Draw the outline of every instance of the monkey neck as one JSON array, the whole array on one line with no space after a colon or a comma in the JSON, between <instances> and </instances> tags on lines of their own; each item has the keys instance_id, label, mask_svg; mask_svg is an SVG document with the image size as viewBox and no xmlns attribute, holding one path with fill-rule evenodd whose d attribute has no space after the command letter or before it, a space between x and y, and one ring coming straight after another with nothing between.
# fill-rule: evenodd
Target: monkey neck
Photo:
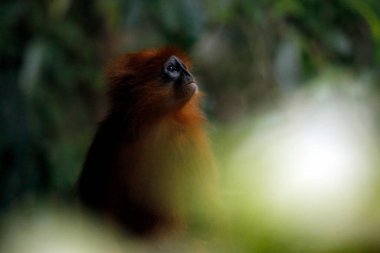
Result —
<instances>
[{"instance_id":1,"label":"monkey neck","mask_svg":"<svg viewBox=\"0 0 380 253\"><path fill-rule=\"evenodd\" d=\"M198 105L198 101L195 99L182 106L183 107L164 111L158 111L146 109L143 108L139 110L123 111L115 110L110 113L103 123L103 125L113 125L113 134L121 137L125 137L130 140L136 140L142 138L147 131L160 125L170 125L179 130L188 128L193 129L201 129L205 120L205 119Z\"/></svg>"}]
</instances>

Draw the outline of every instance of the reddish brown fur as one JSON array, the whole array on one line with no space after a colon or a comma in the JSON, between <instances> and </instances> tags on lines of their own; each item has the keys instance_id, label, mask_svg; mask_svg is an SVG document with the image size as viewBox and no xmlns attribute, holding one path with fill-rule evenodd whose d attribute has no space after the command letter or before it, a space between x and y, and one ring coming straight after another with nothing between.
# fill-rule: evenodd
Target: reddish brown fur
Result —
<instances>
[{"instance_id":1,"label":"reddish brown fur","mask_svg":"<svg viewBox=\"0 0 380 253\"><path fill-rule=\"evenodd\" d=\"M165 231L186 227L194 216L201 216L211 208L215 200L216 172L214 162L203 126L205 120L199 107L200 93L196 93L190 98L179 102L174 91L163 85L159 77L164 63L170 56L175 55L189 67L191 63L181 51L171 48L166 48L123 55L114 61L108 71L110 106L109 114L100 125L89 151L86 162L79 181L79 197L86 206L109 216L135 234L151 234L157 231Z\"/></svg>"}]
</instances>

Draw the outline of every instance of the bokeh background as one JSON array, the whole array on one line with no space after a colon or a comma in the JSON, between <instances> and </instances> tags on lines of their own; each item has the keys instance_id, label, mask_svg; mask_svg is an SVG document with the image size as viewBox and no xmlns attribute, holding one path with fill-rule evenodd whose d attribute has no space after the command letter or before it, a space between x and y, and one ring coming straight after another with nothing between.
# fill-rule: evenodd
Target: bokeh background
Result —
<instances>
[{"instance_id":1,"label":"bokeh background","mask_svg":"<svg viewBox=\"0 0 380 253\"><path fill-rule=\"evenodd\" d=\"M113 243L110 233L104 231L73 210L73 190L97 123L106 113L104 66L120 53L175 44L192 57L196 78L207 95L203 105L210 121L209 131L221 172L221 191L230 225L228 232L217 234L224 243L214 252L380 252L380 162L379 158L380 96L380 2L376 0L335 0L329 1L307 0L222 0L218 1L204 0L151 1L147 0L72 1L68 0L2 0L0 4L0 210L3 252L53 252L75 252L81 247L89 252L138 252L124 247L125 242Z\"/></svg>"}]
</instances>

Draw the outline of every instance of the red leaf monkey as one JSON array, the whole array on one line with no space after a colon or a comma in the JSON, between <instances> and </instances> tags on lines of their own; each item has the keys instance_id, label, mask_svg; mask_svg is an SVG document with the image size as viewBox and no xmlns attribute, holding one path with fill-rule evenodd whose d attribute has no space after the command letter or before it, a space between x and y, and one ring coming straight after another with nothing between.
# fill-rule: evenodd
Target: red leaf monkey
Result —
<instances>
[{"instance_id":1,"label":"red leaf monkey","mask_svg":"<svg viewBox=\"0 0 380 253\"><path fill-rule=\"evenodd\" d=\"M204 128L204 117L199 107L200 94L195 80L189 70L189 61L181 51L173 48L164 48L123 55L112 63L108 72L110 107L108 115L100 124L88 153L79 181L79 196L82 203L89 208L109 217L136 235L149 235L159 231L184 229L190 221L199 221L215 202L216 170Z\"/></svg>"}]
</instances>

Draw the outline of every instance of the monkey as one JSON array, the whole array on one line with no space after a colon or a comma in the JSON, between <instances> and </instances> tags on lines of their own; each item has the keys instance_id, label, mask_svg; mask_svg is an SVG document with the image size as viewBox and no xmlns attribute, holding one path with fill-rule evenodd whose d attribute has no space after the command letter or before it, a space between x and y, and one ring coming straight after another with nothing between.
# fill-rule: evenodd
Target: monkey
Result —
<instances>
[{"instance_id":1,"label":"monkey","mask_svg":"<svg viewBox=\"0 0 380 253\"><path fill-rule=\"evenodd\" d=\"M144 237L174 231L186 231L191 225L208 218L216 202L218 174L206 130L207 120L199 106L203 95L190 71L191 64L186 54L173 46L158 49L150 49L138 52L124 54L115 59L108 68L107 73L109 108L107 115L100 123L88 151L78 182L78 193L80 202L87 208L110 219L133 235Z\"/></svg>"}]
</instances>

